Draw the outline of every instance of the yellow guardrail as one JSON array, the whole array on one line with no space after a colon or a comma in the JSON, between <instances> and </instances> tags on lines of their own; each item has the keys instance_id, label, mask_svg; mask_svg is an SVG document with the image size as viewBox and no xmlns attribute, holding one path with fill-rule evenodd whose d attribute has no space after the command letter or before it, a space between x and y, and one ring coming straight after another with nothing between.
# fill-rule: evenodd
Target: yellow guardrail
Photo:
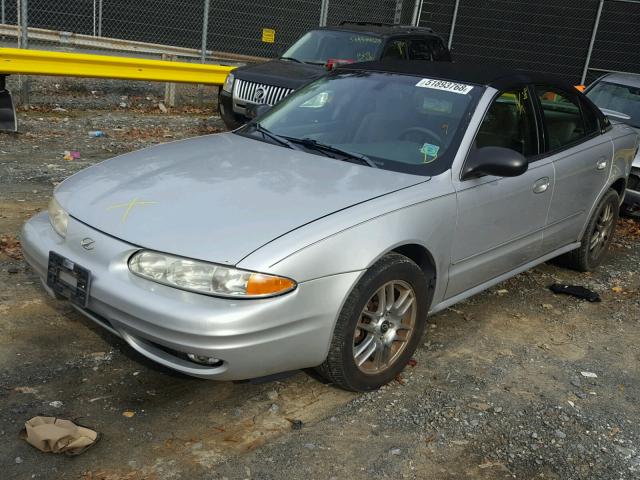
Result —
<instances>
[{"instance_id":1,"label":"yellow guardrail","mask_svg":"<svg viewBox=\"0 0 640 480\"><path fill-rule=\"evenodd\" d=\"M167 61L113 56L5 48L0 48L0 75L12 74L66 76L166 82L217 85L222 85L228 73L236 67L219 65Z\"/></svg>"}]
</instances>

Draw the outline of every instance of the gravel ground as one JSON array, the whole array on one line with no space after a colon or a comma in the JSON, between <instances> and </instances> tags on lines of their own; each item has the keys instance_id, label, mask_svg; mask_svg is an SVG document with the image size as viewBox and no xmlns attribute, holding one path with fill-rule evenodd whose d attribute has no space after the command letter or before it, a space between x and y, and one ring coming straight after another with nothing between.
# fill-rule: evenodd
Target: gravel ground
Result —
<instances>
[{"instance_id":1,"label":"gravel ground","mask_svg":"<svg viewBox=\"0 0 640 480\"><path fill-rule=\"evenodd\" d=\"M156 105L161 91L120 83L116 89L109 82L71 88L52 79L33 86L40 96L35 108L20 112L21 134L0 136L0 461L5 479L76 479L93 480L343 478L489 479L521 478L622 480L640 478L640 273L640 222L623 218L608 261L594 274L578 274L546 263L429 319L429 329L412 363L395 382L375 393L357 394L341 391L304 372L269 383L223 383L187 378L150 363L108 333L100 330L64 303L48 298L18 253L17 236L23 220L45 207L55 184L79 170L108 157L151 144L218 131L221 127L213 104L200 109L188 103L163 115ZM25 421L39 414L75 419L104 433L99 445L77 457L39 453L17 436ZM552 294L546 287L555 282L585 285L602 294L602 304ZM63 161L64 150L79 150L80 159ZM105 130L105 138L89 138L88 130ZM595 372L596 378L585 377L581 372Z\"/></svg>"}]
</instances>

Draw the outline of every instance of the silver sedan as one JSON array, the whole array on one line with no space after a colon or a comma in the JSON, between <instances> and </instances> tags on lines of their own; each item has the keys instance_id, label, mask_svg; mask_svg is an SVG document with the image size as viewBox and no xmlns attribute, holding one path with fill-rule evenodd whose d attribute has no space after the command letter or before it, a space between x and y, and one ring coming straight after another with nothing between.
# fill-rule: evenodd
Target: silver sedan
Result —
<instances>
[{"instance_id":1,"label":"silver sedan","mask_svg":"<svg viewBox=\"0 0 640 480\"><path fill-rule=\"evenodd\" d=\"M601 77L590 86L585 93L613 122L625 123L640 133L640 75L628 73L610 73ZM640 155L635 155L624 201L625 209L632 213L640 210Z\"/></svg>"},{"instance_id":2,"label":"silver sedan","mask_svg":"<svg viewBox=\"0 0 640 480\"><path fill-rule=\"evenodd\" d=\"M569 85L540 75L453 64L370 63L348 66L312 83L237 131L161 145L111 159L72 176L56 188L48 210L27 221L22 233L25 256L52 295L71 302L84 315L121 338L146 357L186 374L213 379L244 379L313 366L330 381L349 390L372 390L391 380L404 368L422 338L427 316L558 255L566 265L583 271L595 268L604 260L639 139L633 128L611 123L586 97Z\"/></svg>"}]
</instances>

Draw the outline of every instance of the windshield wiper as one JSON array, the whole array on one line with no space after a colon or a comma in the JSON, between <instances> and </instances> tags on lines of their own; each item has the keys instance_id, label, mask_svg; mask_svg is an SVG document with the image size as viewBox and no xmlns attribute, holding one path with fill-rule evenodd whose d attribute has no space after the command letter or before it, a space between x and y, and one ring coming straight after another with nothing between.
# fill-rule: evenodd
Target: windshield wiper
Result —
<instances>
[{"instance_id":1,"label":"windshield wiper","mask_svg":"<svg viewBox=\"0 0 640 480\"><path fill-rule=\"evenodd\" d=\"M320 143L313 139L309 138L303 138L301 139L290 137L285 138L291 142L298 143L308 148L327 153L332 153L343 156L350 160L357 160L361 163L373 168L379 168L370 158L363 154L347 151L331 145Z\"/></svg>"},{"instance_id":2,"label":"windshield wiper","mask_svg":"<svg viewBox=\"0 0 640 480\"><path fill-rule=\"evenodd\" d=\"M278 59L283 60L292 61L292 62L304 64L319 65L325 65L325 62L318 62L314 61L300 60L296 58L290 57L281 57Z\"/></svg>"},{"instance_id":3,"label":"windshield wiper","mask_svg":"<svg viewBox=\"0 0 640 480\"><path fill-rule=\"evenodd\" d=\"M295 150L300 150L293 143L286 138L271 132L260 124L256 122L256 123L249 124L254 127L254 129L263 135L263 137L268 138L272 140L279 144Z\"/></svg>"}]
</instances>

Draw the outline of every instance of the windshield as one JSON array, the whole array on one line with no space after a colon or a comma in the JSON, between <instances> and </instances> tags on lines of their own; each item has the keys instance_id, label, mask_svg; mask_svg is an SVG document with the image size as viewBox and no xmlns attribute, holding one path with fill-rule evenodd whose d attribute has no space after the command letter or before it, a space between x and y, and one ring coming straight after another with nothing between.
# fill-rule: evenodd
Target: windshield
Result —
<instances>
[{"instance_id":1,"label":"windshield","mask_svg":"<svg viewBox=\"0 0 640 480\"><path fill-rule=\"evenodd\" d=\"M327 61L332 60L336 63L348 63L369 61L377 59L377 53L382 43L382 39L371 35L343 31L315 30L306 33L285 52L281 57L292 58L307 63L316 63L324 65Z\"/></svg>"},{"instance_id":2,"label":"windshield","mask_svg":"<svg viewBox=\"0 0 640 480\"><path fill-rule=\"evenodd\" d=\"M293 140L297 147L317 154L317 144L329 146L349 154L365 156L373 166L390 170L423 175L436 175L449 169L472 110L483 91L484 87L398 74L344 70L317 80L288 97L259 119L260 127L284 139ZM254 126L249 125L240 133L262 138Z\"/></svg>"},{"instance_id":3,"label":"windshield","mask_svg":"<svg viewBox=\"0 0 640 480\"><path fill-rule=\"evenodd\" d=\"M588 91L587 95L599 108L603 108L623 113L630 117L630 120L625 120L625 123L640 129L640 88L632 86L601 81Z\"/></svg>"}]
</instances>

